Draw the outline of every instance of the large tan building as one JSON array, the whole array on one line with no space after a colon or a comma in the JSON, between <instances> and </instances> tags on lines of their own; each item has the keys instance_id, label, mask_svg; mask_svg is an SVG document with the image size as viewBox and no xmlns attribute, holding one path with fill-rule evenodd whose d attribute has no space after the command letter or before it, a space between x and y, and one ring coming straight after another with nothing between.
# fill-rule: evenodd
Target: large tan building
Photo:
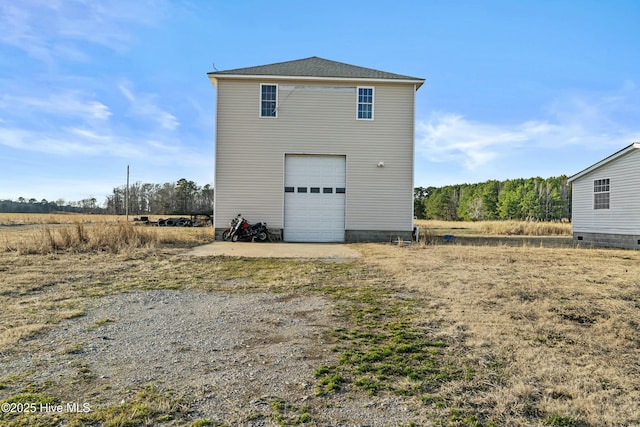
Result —
<instances>
[{"instance_id":1,"label":"large tan building","mask_svg":"<svg viewBox=\"0 0 640 427\"><path fill-rule=\"evenodd\" d=\"M253 67L207 73L217 92L216 117L214 224L218 235L225 229L229 221L239 213L252 222L265 221L272 231L280 232L283 240L296 242L389 241L397 238L410 239L413 231L413 190L415 95L425 79L395 74L313 57L305 59Z\"/></svg>"}]
</instances>

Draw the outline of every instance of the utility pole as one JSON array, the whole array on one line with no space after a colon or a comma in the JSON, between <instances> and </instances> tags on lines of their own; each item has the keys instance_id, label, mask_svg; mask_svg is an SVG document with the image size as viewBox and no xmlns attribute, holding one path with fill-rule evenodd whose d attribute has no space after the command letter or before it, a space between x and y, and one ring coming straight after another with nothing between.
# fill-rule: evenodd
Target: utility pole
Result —
<instances>
[{"instance_id":1,"label":"utility pole","mask_svg":"<svg viewBox=\"0 0 640 427\"><path fill-rule=\"evenodd\" d=\"M126 220L128 223L129 213L129 165L127 165L127 177L126 182L125 201Z\"/></svg>"}]
</instances>

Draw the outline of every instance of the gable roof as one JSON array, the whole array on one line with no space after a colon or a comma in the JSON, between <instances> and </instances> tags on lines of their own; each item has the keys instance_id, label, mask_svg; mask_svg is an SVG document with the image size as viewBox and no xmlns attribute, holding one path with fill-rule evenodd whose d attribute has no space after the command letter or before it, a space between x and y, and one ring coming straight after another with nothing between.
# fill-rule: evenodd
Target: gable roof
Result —
<instances>
[{"instance_id":1,"label":"gable roof","mask_svg":"<svg viewBox=\"0 0 640 427\"><path fill-rule=\"evenodd\" d=\"M572 182L589 173L611 162L616 159L625 155L634 150L640 149L640 142L636 142L631 144L615 153L602 160L587 168L579 172L568 178L568 182Z\"/></svg>"},{"instance_id":2,"label":"gable roof","mask_svg":"<svg viewBox=\"0 0 640 427\"><path fill-rule=\"evenodd\" d=\"M419 87L424 83L424 79L367 68L329 60L314 56L309 58L258 66L206 73L213 80L226 77L243 78L267 77L341 80L355 80L398 81L414 83Z\"/></svg>"}]
</instances>

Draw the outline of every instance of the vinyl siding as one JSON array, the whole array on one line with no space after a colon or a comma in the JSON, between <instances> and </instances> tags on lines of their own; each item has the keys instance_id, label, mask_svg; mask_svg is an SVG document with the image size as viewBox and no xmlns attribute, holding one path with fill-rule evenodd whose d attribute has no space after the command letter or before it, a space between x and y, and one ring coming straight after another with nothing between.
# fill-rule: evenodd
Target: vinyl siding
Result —
<instances>
[{"instance_id":1,"label":"vinyl siding","mask_svg":"<svg viewBox=\"0 0 640 427\"><path fill-rule=\"evenodd\" d=\"M619 234L640 234L640 150L634 150L623 156L618 158L583 176L574 181L572 187L572 223L573 233L582 232ZM610 178L610 209L593 209L594 198L593 191L594 180Z\"/></svg>"},{"instance_id":2,"label":"vinyl siding","mask_svg":"<svg viewBox=\"0 0 640 427\"><path fill-rule=\"evenodd\" d=\"M346 229L359 230L388 230L409 231L412 226L414 111L414 84L381 84L325 82L241 80L219 79L217 88L216 167L215 173L216 205L216 227L222 227L239 212L252 221L267 221L270 227L283 228L283 202L284 154L324 154L345 155L347 160ZM259 118L260 83L278 84L278 118ZM374 120L356 120L356 86L374 87ZM379 161L384 161L384 168L376 167Z\"/></svg>"}]
</instances>

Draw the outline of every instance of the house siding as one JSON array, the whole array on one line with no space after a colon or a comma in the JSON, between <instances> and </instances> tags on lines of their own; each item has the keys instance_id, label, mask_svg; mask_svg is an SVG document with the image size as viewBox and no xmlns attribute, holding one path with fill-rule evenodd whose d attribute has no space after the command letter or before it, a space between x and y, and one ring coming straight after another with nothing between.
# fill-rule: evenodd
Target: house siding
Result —
<instances>
[{"instance_id":1,"label":"house siding","mask_svg":"<svg viewBox=\"0 0 640 427\"><path fill-rule=\"evenodd\" d=\"M572 184L572 226L574 237L580 233L584 233L638 236L640 231L640 150L634 150L576 179ZM593 209L593 180L610 178L610 209Z\"/></svg>"},{"instance_id":2,"label":"house siding","mask_svg":"<svg viewBox=\"0 0 640 427\"><path fill-rule=\"evenodd\" d=\"M412 228L413 193L414 107L415 85L406 83L327 82L221 79L217 85L216 164L215 177L216 199L215 214L216 228L224 228L229 220L241 212L249 221L266 221L270 228L282 228L284 217L284 154L325 154L346 156L347 182L345 225L346 230L381 230L410 232ZM259 118L260 83L278 84L278 118ZM356 120L356 90L357 86L375 87L374 120ZM376 167L379 161L384 161L384 167Z\"/></svg>"}]
</instances>

